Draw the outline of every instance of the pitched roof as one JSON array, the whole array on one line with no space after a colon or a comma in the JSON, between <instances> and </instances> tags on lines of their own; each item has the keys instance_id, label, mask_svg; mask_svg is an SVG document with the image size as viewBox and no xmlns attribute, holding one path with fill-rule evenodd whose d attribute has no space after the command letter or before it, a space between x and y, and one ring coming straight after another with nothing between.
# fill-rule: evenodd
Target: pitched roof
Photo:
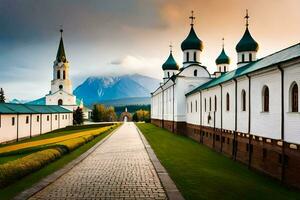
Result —
<instances>
[{"instance_id":1,"label":"pitched roof","mask_svg":"<svg viewBox=\"0 0 300 200\"><path fill-rule=\"evenodd\" d=\"M244 66L224 74L217 78L213 79L210 81L201 85L193 90L187 93L186 96L190 95L199 91L213 87L225 82L229 81L241 76L260 70L270 67L276 64L291 60L300 57L300 43L297 44L292 46L272 54L258 60L250 63Z\"/></svg>"},{"instance_id":2,"label":"pitched roof","mask_svg":"<svg viewBox=\"0 0 300 200\"><path fill-rule=\"evenodd\" d=\"M41 114L60 113L71 113L73 112L60 106L54 105L38 105L20 104L4 103L0 103L0 114Z\"/></svg>"}]
</instances>

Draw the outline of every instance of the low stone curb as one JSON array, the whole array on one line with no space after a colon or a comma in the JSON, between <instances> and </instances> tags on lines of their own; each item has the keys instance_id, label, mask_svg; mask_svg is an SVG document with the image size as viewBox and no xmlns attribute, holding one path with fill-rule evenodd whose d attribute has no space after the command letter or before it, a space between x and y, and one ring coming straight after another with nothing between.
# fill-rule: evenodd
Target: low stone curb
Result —
<instances>
[{"instance_id":1,"label":"low stone curb","mask_svg":"<svg viewBox=\"0 0 300 200\"><path fill-rule=\"evenodd\" d=\"M167 195L169 200L184 200L184 199L180 192L173 181L170 177L166 170L162 165L158 159L156 155L146 139L137 126L136 128L141 138L145 148L154 167L156 171L164 189Z\"/></svg>"},{"instance_id":2,"label":"low stone curb","mask_svg":"<svg viewBox=\"0 0 300 200\"><path fill-rule=\"evenodd\" d=\"M103 143L116 131L123 125L120 125L108 135L84 153L74 160L72 161L62 168L49 175L41 180L37 183L32 186L32 187L25 190L13 198L15 200L21 200L28 199L32 196L46 187L57 180L59 178L81 162L93 152Z\"/></svg>"}]
</instances>

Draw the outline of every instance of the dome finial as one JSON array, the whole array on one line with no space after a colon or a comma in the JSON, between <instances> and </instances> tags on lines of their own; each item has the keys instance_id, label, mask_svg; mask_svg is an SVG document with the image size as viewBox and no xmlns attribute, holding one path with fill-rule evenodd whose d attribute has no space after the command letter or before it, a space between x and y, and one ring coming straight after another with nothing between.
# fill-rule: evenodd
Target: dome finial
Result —
<instances>
[{"instance_id":1,"label":"dome finial","mask_svg":"<svg viewBox=\"0 0 300 200\"><path fill-rule=\"evenodd\" d=\"M222 39L222 47L224 50L224 36Z\"/></svg>"},{"instance_id":2,"label":"dome finial","mask_svg":"<svg viewBox=\"0 0 300 200\"><path fill-rule=\"evenodd\" d=\"M246 16L244 17L246 20L246 27L250 26L249 25L249 20L250 16L248 14L248 9L246 9Z\"/></svg>"},{"instance_id":3,"label":"dome finial","mask_svg":"<svg viewBox=\"0 0 300 200\"><path fill-rule=\"evenodd\" d=\"M63 29L63 25L60 25L60 30L61 36L62 38Z\"/></svg>"},{"instance_id":4,"label":"dome finial","mask_svg":"<svg viewBox=\"0 0 300 200\"><path fill-rule=\"evenodd\" d=\"M170 53L172 53L172 50L173 46L171 41L169 46L170 50Z\"/></svg>"},{"instance_id":5,"label":"dome finial","mask_svg":"<svg viewBox=\"0 0 300 200\"><path fill-rule=\"evenodd\" d=\"M193 26L194 24L195 17L194 16L194 11L192 9L191 14L191 16L189 17L191 20L191 24L189 25Z\"/></svg>"}]
</instances>

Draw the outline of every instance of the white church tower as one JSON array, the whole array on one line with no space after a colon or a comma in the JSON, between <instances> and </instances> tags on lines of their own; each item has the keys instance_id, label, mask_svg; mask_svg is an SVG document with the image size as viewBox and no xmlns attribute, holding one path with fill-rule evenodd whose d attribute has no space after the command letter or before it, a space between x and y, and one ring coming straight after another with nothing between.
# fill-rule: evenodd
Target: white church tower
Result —
<instances>
[{"instance_id":1,"label":"white church tower","mask_svg":"<svg viewBox=\"0 0 300 200\"><path fill-rule=\"evenodd\" d=\"M59 46L57 53L56 60L54 61L53 72L53 79L51 82L51 90L47 96L46 94L46 105L61 105L68 108L68 106L70 110L76 107L76 98L72 93L72 84L70 79L69 78L69 63L66 58L65 50L64 49L63 39L62 35L63 31L62 29L60 30L61 36Z\"/></svg>"},{"instance_id":2,"label":"white church tower","mask_svg":"<svg viewBox=\"0 0 300 200\"><path fill-rule=\"evenodd\" d=\"M249 19L248 10L246 10L246 17L245 15L246 23L246 28L245 32L243 36L239 42L236 46L237 56L238 60L237 65L238 68L243 66L253 61L256 61L256 55L259 48L259 47L258 43L254 40L250 33L249 28L248 30L249 25L248 21Z\"/></svg>"}]
</instances>

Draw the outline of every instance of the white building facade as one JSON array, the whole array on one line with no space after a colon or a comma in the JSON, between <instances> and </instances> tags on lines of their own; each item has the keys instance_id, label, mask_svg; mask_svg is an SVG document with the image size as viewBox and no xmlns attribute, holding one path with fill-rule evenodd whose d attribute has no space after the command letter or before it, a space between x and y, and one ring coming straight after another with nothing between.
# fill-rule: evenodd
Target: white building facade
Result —
<instances>
[{"instance_id":1,"label":"white building facade","mask_svg":"<svg viewBox=\"0 0 300 200\"><path fill-rule=\"evenodd\" d=\"M5 143L13 141L17 141L25 138L29 138L49 132L57 129L62 128L73 125L73 113L69 110L59 106L51 105L34 105L20 104L0 103L0 143Z\"/></svg>"},{"instance_id":2,"label":"white building facade","mask_svg":"<svg viewBox=\"0 0 300 200\"><path fill-rule=\"evenodd\" d=\"M297 44L257 60L258 43L254 40L249 31L247 13L246 18L246 29L242 38L236 46L238 60L235 69L230 71L231 66L229 57L225 54L224 45L220 55L216 60L216 72L212 75L201 65L200 56L203 48L192 35L196 35L192 26L188 38L182 42L184 59L183 66L178 73L164 81L158 89L152 93L151 110L151 117L152 123L178 133L186 135L193 139L261 171L281 180L284 180L293 186L300 187L300 176L294 175L300 165L300 115L299 108L300 100L299 96L300 76L300 44Z\"/></svg>"}]
</instances>

